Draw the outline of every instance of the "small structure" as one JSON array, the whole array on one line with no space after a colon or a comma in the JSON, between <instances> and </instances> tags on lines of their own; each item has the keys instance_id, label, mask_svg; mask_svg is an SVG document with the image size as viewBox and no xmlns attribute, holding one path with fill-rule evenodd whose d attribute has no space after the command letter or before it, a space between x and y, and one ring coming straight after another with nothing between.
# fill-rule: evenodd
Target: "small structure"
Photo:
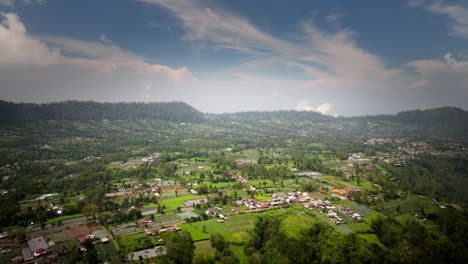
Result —
<instances>
[{"instance_id":1,"label":"small structure","mask_svg":"<svg viewBox=\"0 0 468 264\"><path fill-rule=\"evenodd\" d=\"M34 238L28 241L27 243L29 248L31 252L35 252L40 249L42 249L46 250L49 248L48 244L44 238L44 237L41 236L41 237Z\"/></svg>"}]
</instances>

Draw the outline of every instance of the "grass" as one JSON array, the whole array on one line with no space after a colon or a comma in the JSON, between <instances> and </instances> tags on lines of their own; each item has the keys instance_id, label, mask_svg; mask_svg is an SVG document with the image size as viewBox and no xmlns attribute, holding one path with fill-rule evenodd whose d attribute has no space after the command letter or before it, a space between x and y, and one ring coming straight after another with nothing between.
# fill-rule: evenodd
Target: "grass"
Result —
<instances>
[{"instance_id":1,"label":"grass","mask_svg":"<svg viewBox=\"0 0 468 264\"><path fill-rule=\"evenodd\" d=\"M206 240L202 241L199 241L194 243L195 247L195 254L200 253L208 255L214 255L215 251L216 251L211 245L210 241Z\"/></svg>"},{"instance_id":2,"label":"grass","mask_svg":"<svg viewBox=\"0 0 468 264\"><path fill-rule=\"evenodd\" d=\"M379 203L376 207L373 207L383 214L387 216L394 216L411 212L419 210L421 208L425 208L425 209L434 207L430 198L429 197L413 196L409 196L404 199L397 199Z\"/></svg>"},{"instance_id":3,"label":"grass","mask_svg":"<svg viewBox=\"0 0 468 264\"><path fill-rule=\"evenodd\" d=\"M206 240L210 238L210 234L202 232L202 229L199 229L190 224L182 224L178 226L183 230L184 230L188 231L191 234L193 241L199 241Z\"/></svg>"},{"instance_id":4,"label":"grass","mask_svg":"<svg viewBox=\"0 0 468 264\"><path fill-rule=\"evenodd\" d=\"M349 206L352 211L359 214L363 217L376 212L376 211L370 208L363 205L358 204L354 203L355 204L349 205Z\"/></svg>"},{"instance_id":5,"label":"grass","mask_svg":"<svg viewBox=\"0 0 468 264\"><path fill-rule=\"evenodd\" d=\"M365 233L372 232L372 229L369 224L368 224L364 222L359 222L361 223L351 223L347 224L349 228L351 228L354 232L359 233Z\"/></svg>"},{"instance_id":6,"label":"grass","mask_svg":"<svg viewBox=\"0 0 468 264\"><path fill-rule=\"evenodd\" d=\"M79 214L72 215L60 216L56 218L50 219L49 218L46 222L46 224L51 224L66 220L75 218L82 217L85 215L81 213Z\"/></svg>"},{"instance_id":7,"label":"grass","mask_svg":"<svg viewBox=\"0 0 468 264\"><path fill-rule=\"evenodd\" d=\"M97 244L95 247L95 248L98 252L99 259L103 262L107 259L111 259L112 261L112 263L117 263L118 260L120 264L120 261L118 259L117 249L112 240L111 242L104 244Z\"/></svg>"},{"instance_id":8,"label":"grass","mask_svg":"<svg viewBox=\"0 0 468 264\"><path fill-rule=\"evenodd\" d=\"M381 217L381 214L376 212L371 214L370 214L364 217L363 218L366 224L371 225L374 220L379 217Z\"/></svg>"},{"instance_id":9,"label":"grass","mask_svg":"<svg viewBox=\"0 0 468 264\"><path fill-rule=\"evenodd\" d=\"M253 219L252 215L248 214L240 214L238 215L229 215L228 220L223 223L218 223L216 218L211 219L204 221L197 222L189 224L185 224L179 225L180 229L186 230L191 233L193 241L198 241L210 238L210 233L218 233L222 235L230 242L238 244L245 242L249 239L249 235L246 231L250 230L253 226ZM204 225L207 233L203 233L203 227Z\"/></svg>"},{"instance_id":10,"label":"grass","mask_svg":"<svg viewBox=\"0 0 468 264\"><path fill-rule=\"evenodd\" d=\"M386 247L382 244L380 242L376 234L359 234L358 236L362 238L368 242L368 243L372 244L376 244L383 248L385 248Z\"/></svg>"},{"instance_id":11,"label":"grass","mask_svg":"<svg viewBox=\"0 0 468 264\"><path fill-rule=\"evenodd\" d=\"M237 246L231 245L231 247L230 247L234 255L239 259L239 263L244 264L248 263L248 258L244 251L242 246Z\"/></svg>"},{"instance_id":12,"label":"grass","mask_svg":"<svg viewBox=\"0 0 468 264\"><path fill-rule=\"evenodd\" d=\"M151 246L155 246L161 244L155 237L149 237L144 233L137 233L135 234L128 235L124 236L122 236L121 235L119 244L121 247L125 247L129 251L134 251L146 248L148 248L147 244L151 244ZM151 241L151 243L145 243L146 239Z\"/></svg>"},{"instance_id":13,"label":"grass","mask_svg":"<svg viewBox=\"0 0 468 264\"><path fill-rule=\"evenodd\" d=\"M0 264L4 264L11 263L11 259L17 256L21 256L22 255L21 252L16 252L12 253L5 255L0 256Z\"/></svg>"},{"instance_id":14,"label":"grass","mask_svg":"<svg viewBox=\"0 0 468 264\"><path fill-rule=\"evenodd\" d=\"M298 215L290 215L285 219L283 220L280 228L280 232L284 233L287 237L292 238L298 240L302 239L305 230L306 231L313 223L313 221L302 216Z\"/></svg>"},{"instance_id":15,"label":"grass","mask_svg":"<svg viewBox=\"0 0 468 264\"><path fill-rule=\"evenodd\" d=\"M79 246L79 245L78 241L74 239L71 239L66 241L62 244L68 249L72 249L71 248Z\"/></svg>"},{"instance_id":16,"label":"grass","mask_svg":"<svg viewBox=\"0 0 468 264\"><path fill-rule=\"evenodd\" d=\"M341 225L337 225L330 220L327 216L315 210L310 210L311 213L324 222L328 224L334 228L337 231L341 233L348 234L353 232L353 230L346 225L342 224Z\"/></svg>"},{"instance_id":17,"label":"grass","mask_svg":"<svg viewBox=\"0 0 468 264\"><path fill-rule=\"evenodd\" d=\"M171 211L176 210L178 206L182 206L184 205L186 201L190 200L199 199L206 199L206 197L197 195L185 195L187 196L182 196L165 199L161 201L161 204L166 206L166 211L170 212Z\"/></svg>"}]
</instances>

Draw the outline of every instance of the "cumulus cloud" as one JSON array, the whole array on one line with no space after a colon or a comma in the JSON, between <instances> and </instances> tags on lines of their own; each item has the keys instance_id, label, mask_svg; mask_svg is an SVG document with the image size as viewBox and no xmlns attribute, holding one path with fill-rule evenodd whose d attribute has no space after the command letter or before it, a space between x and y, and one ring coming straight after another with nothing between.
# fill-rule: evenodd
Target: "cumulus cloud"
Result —
<instances>
[{"instance_id":1,"label":"cumulus cloud","mask_svg":"<svg viewBox=\"0 0 468 264\"><path fill-rule=\"evenodd\" d=\"M38 102L73 99L111 101L131 100L136 101L173 100L179 91L172 89L196 79L186 67L175 69L167 66L147 63L144 58L133 53L122 49L117 45L98 42L85 41L56 36L44 36L39 39L29 36L25 26L16 14L0 13L3 21L0 27L0 78L2 94L2 99L20 101L29 101ZM151 91L154 84L161 92L156 94ZM74 56L67 56L63 54L74 54Z\"/></svg>"},{"instance_id":2,"label":"cumulus cloud","mask_svg":"<svg viewBox=\"0 0 468 264\"><path fill-rule=\"evenodd\" d=\"M0 26L0 64L17 65L48 65L58 63L62 58L58 50L49 48L45 43L38 39L28 35L25 27L16 14L10 13L0 13L0 18L2 15L4 19Z\"/></svg>"},{"instance_id":3,"label":"cumulus cloud","mask_svg":"<svg viewBox=\"0 0 468 264\"><path fill-rule=\"evenodd\" d=\"M242 72L257 67L269 68L278 65L299 69L309 76L309 80L298 80L295 85L287 88L288 92L282 94L296 96L296 101L306 96L316 104L314 95L320 94L327 97L330 95L355 98L360 95L362 99L368 91L391 89L395 87L407 87L415 80L402 70L388 68L379 57L358 47L355 38L356 34L352 30L344 29L332 33L323 31L317 28L312 21L303 23L303 34L302 41L283 39L264 32L250 23L247 19L218 8L207 7L201 1L171 0L139 0L139 1L164 7L174 14L183 23L185 30L184 40L206 40L217 48L234 50L252 58L249 62L239 67L235 67L235 72ZM339 21L340 15L332 14L325 19L330 22ZM247 84L251 90L261 88L253 83ZM279 90L271 89L270 94L277 94Z\"/></svg>"},{"instance_id":4,"label":"cumulus cloud","mask_svg":"<svg viewBox=\"0 0 468 264\"><path fill-rule=\"evenodd\" d=\"M45 0L0 0L0 5L2 5L12 7L16 4L14 3L21 2L27 4L44 4L45 2Z\"/></svg>"},{"instance_id":5,"label":"cumulus cloud","mask_svg":"<svg viewBox=\"0 0 468 264\"><path fill-rule=\"evenodd\" d=\"M307 100L299 100L296 105L295 110L300 111L312 111L320 113L326 115L331 115L334 113L332 112L334 108L332 103L328 102L322 103L315 107L311 105L311 103Z\"/></svg>"},{"instance_id":6,"label":"cumulus cloud","mask_svg":"<svg viewBox=\"0 0 468 264\"><path fill-rule=\"evenodd\" d=\"M450 4L439 1L409 0L409 6L414 7L421 7L430 12L438 14L447 16L451 21L449 25L451 30L450 35L466 39L468 39L468 7L456 4Z\"/></svg>"},{"instance_id":7,"label":"cumulus cloud","mask_svg":"<svg viewBox=\"0 0 468 264\"><path fill-rule=\"evenodd\" d=\"M407 64L418 72L420 77L413 85L414 87L418 87L441 90L443 92L445 90L440 88L450 89L452 96L456 96L461 97L464 101L468 96L468 61L464 60L459 60L453 57L451 53L446 53L441 60L422 60L412 61ZM445 87L448 83L452 87Z\"/></svg>"},{"instance_id":8,"label":"cumulus cloud","mask_svg":"<svg viewBox=\"0 0 468 264\"><path fill-rule=\"evenodd\" d=\"M109 44L110 43L112 43L112 40L108 38L105 34L101 33L103 34L100 34L99 39L101 42Z\"/></svg>"}]
</instances>

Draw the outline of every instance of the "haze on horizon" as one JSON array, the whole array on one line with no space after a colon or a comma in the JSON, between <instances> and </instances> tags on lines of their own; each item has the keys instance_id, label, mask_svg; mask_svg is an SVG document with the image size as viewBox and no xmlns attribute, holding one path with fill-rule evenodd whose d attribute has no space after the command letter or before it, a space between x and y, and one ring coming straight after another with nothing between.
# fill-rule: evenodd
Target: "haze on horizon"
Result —
<instances>
[{"instance_id":1,"label":"haze on horizon","mask_svg":"<svg viewBox=\"0 0 468 264\"><path fill-rule=\"evenodd\" d=\"M0 0L0 100L41 103L68 100L92 100L102 102L131 102L183 101L204 112L216 113L245 111L292 110L318 111L325 114L346 116L371 114L394 113L406 110L453 106L468 109L468 3L463 1L400 0L392 1L296 1L292 4L286 1L140 0L95 1L25 0Z\"/></svg>"}]
</instances>

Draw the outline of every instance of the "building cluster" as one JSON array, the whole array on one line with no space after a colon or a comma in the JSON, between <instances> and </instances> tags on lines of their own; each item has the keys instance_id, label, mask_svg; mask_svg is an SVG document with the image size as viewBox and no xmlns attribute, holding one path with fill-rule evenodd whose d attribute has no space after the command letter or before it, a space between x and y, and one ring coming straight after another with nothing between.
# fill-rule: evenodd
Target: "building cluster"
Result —
<instances>
[{"instance_id":1,"label":"building cluster","mask_svg":"<svg viewBox=\"0 0 468 264\"><path fill-rule=\"evenodd\" d=\"M351 218L354 222L361 222L363 220L361 215L352 211L349 207L345 206L340 208L340 212L346 215Z\"/></svg>"},{"instance_id":2,"label":"building cluster","mask_svg":"<svg viewBox=\"0 0 468 264\"><path fill-rule=\"evenodd\" d=\"M12 259L12 263L32 262L37 263L57 263L58 255L64 251L64 247L60 247L52 249L49 247L55 245L54 241L47 242L44 237L40 236L40 237L33 238L27 241L27 243L22 244L21 247L22 256L18 256Z\"/></svg>"},{"instance_id":3,"label":"building cluster","mask_svg":"<svg viewBox=\"0 0 468 264\"><path fill-rule=\"evenodd\" d=\"M241 176L232 176L232 178L237 180L243 183L244 184L249 184L249 182Z\"/></svg>"}]
</instances>

